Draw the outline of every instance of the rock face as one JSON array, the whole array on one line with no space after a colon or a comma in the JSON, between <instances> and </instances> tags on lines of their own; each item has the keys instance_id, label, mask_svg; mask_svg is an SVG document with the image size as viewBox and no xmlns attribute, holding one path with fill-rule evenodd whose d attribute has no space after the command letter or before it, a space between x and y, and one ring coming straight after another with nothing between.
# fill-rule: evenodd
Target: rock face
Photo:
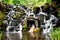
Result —
<instances>
[{"instance_id":1,"label":"rock face","mask_svg":"<svg viewBox=\"0 0 60 40\"><path fill-rule=\"evenodd\" d=\"M35 28L33 24L31 28L30 28L29 32L33 32Z\"/></svg>"},{"instance_id":2,"label":"rock face","mask_svg":"<svg viewBox=\"0 0 60 40\"><path fill-rule=\"evenodd\" d=\"M0 10L3 11L8 11L9 5L4 3L0 2L0 8L1 6Z\"/></svg>"}]
</instances>

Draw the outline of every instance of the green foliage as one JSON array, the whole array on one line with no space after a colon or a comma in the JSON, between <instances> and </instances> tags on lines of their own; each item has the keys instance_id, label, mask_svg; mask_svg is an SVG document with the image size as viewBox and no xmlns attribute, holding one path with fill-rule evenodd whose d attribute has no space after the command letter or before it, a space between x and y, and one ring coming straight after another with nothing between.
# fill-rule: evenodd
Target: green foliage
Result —
<instances>
[{"instance_id":1,"label":"green foliage","mask_svg":"<svg viewBox=\"0 0 60 40\"><path fill-rule=\"evenodd\" d=\"M0 40L1 40L2 36L2 32L0 30Z\"/></svg>"},{"instance_id":2,"label":"green foliage","mask_svg":"<svg viewBox=\"0 0 60 40\"><path fill-rule=\"evenodd\" d=\"M13 0L0 0L3 2L9 4L13 4Z\"/></svg>"},{"instance_id":3,"label":"green foliage","mask_svg":"<svg viewBox=\"0 0 60 40\"><path fill-rule=\"evenodd\" d=\"M0 27L3 23L3 20L0 20Z\"/></svg>"},{"instance_id":4,"label":"green foliage","mask_svg":"<svg viewBox=\"0 0 60 40\"><path fill-rule=\"evenodd\" d=\"M54 28L50 35L51 39L52 40L60 40L60 28Z\"/></svg>"},{"instance_id":5,"label":"green foliage","mask_svg":"<svg viewBox=\"0 0 60 40\"><path fill-rule=\"evenodd\" d=\"M59 9L58 15L60 18L60 11Z\"/></svg>"},{"instance_id":6,"label":"green foliage","mask_svg":"<svg viewBox=\"0 0 60 40\"><path fill-rule=\"evenodd\" d=\"M0 1L1 3L1 0Z\"/></svg>"},{"instance_id":7,"label":"green foliage","mask_svg":"<svg viewBox=\"0 0 60 40\"><path fill-rule=\"evenodd\" d=\"M13 3L17 5L26 5L25 0L13 0Z\"/></svg>"},{"instance_id":8,"label":"green foliage","mask_svg":"<svg viewBox=\"0 0 60 40\"><path fill-rule=\"evenodd\" d=\"M27 25L25 25L22 27L27 29Z\"/></svg>"},{"instance_id":9,"label":"green foliage","mask_svg":"<svg viewBox=\"0 0 60 40\"><path fill-rule=\"evenodd\" d=\"M2 0L0 1L4 2L8 4L12 4L21 5L25 5L33 8L33 7L37 6L38 7L43 5L48 2L51 2L51 0Z\"/></svg>"}]
</instances>

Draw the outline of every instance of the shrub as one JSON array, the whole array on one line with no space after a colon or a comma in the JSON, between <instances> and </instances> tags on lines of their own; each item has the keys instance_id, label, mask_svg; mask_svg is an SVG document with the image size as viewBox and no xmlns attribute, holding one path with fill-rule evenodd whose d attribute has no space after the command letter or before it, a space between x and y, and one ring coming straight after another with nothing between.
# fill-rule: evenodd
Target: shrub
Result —
<instances>
[{"instance_id":1,"label":"shrub","mask_svg":"<svg viewBox=\"0 0 60 40\"><path fill-rule=\"evenodd\" d=\"M51 40L60 40L60 28L54 28L50 35Z\"/></svg>"}]
</instances>

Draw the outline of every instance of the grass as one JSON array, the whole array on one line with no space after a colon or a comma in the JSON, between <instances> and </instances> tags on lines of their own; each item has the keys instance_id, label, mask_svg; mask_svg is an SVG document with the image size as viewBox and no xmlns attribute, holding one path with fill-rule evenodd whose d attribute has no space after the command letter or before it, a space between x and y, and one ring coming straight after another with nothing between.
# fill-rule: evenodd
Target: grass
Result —
<instances>
[{"instance_id":1,"label":"grass","mask_svg":"<svg viewBox=\"0 0 60 40\"><path fill-rule=\"evenodd\" d=\"M2 36L2 32L0 30L0 40L1 40Z\"/></svg>"},{"instance_id":2,"label":"grass","mask_svg":"<svg viewBox=\"0 0 60 40\"><path fill-rule=\"evenodd\" d=\"M51 40L60 40L60 28L54 28L50 35Z\"/></svg>"}]
</instances>

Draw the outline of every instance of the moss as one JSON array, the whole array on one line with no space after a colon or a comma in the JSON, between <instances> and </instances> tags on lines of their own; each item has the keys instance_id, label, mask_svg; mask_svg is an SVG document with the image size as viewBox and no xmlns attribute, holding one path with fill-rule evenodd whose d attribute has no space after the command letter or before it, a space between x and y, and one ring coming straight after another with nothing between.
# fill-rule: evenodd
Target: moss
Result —
<instances>
[{"instance_id":1,"label":"moss","mask_svg":"<svg viewBox=\"0 0 60 40\"><path fill-rule=\"evenodd\" d=\"M23 28L27 28L27 25L24 25Z\"/></svg>"}]
</instances>

